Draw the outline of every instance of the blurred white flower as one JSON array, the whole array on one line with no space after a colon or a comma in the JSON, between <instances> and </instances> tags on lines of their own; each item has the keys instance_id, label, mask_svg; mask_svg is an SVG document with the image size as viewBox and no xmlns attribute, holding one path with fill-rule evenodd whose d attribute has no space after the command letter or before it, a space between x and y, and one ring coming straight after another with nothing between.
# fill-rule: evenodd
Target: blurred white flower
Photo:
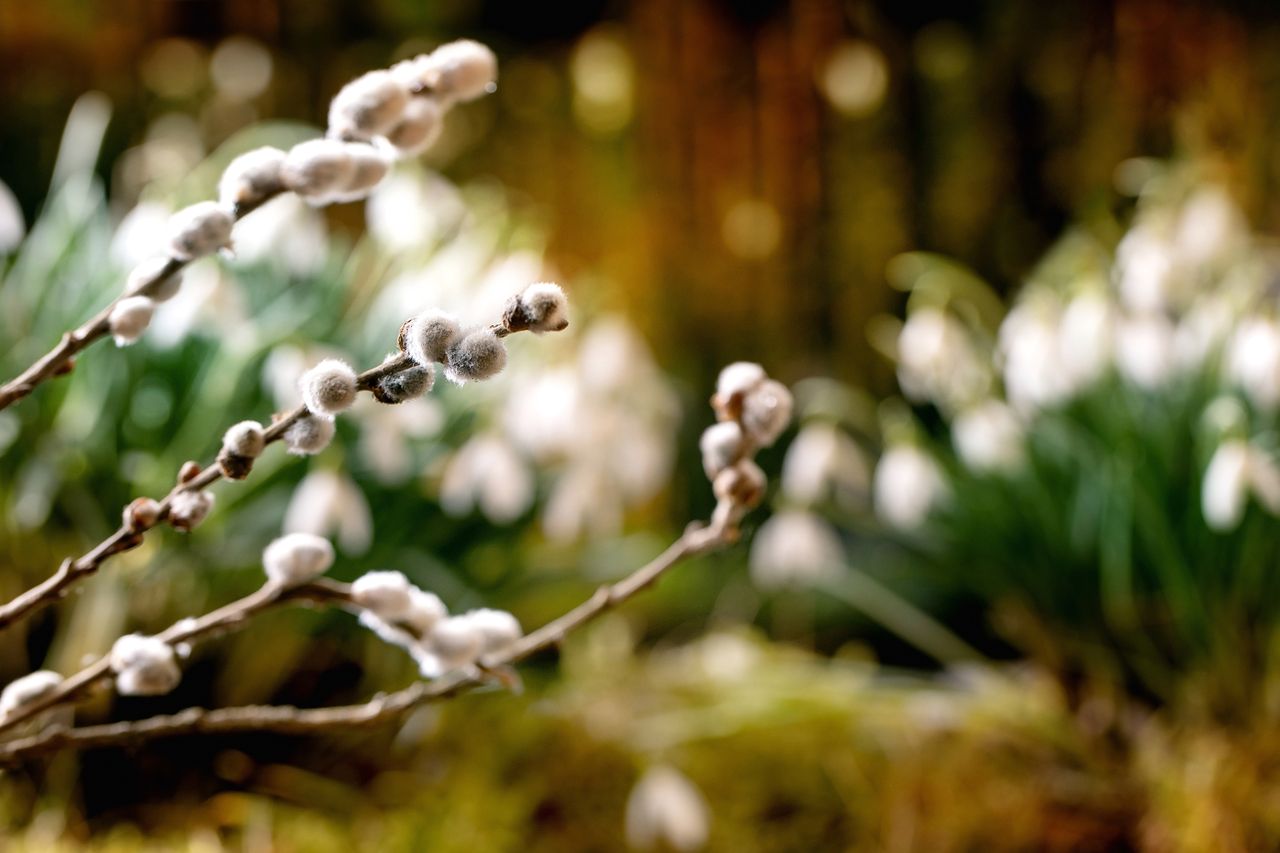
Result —
<instances>
[{"instance_id":1,"label":"blurred white flower","mask_svg":"<svg viewBox=\"0 0 1280 853\"><path fill-rule=\"evenodd\" d=\"M1271 318L1254 317L1245 319L1237 326L1228 344L1225 367L1228 380L1242 389L1255 406L1265 411L1274 410L1280 403L1280 324Z\"/></svg>"},{"instance_id":2,"label":"blurred white flower","mask_svg":"<svg viewBox=\"0 0 1280 853\"><path fill-rule=\"evenodd\" d=\"M700 849L706 845L710 829L710 813L704 798L691 781L670 766L654 766L644 773L629 796L626 809L626 840L631 847L641 851L670 850L684 853Z\"/></svg>"},{"instance_id":3,"label":"blurred white flower","mask_svg":"<svg viewBox=\"0 0 1280 853\"><path fill-rule=\"evenodd\" d=\"M155 201L145 200L140 202L123 217L112 239L111 254L124 268L133 268L161 250L166 245L169 221L173 211L169 205Z\"/></svg>"},{"instance_id":4,"label":"blurred white flower","mask_svg":"<svg viewBox=\"0 0 1280 853\"><path fill-rule=\"evenodd\" d=\"M1230 439L1223 442L1215 451L1205 472L1202 488L1202 509L1206 522L1211 528L1223 532L1234 530L1241 522L1250 493L1273 515L1280 515L1280 466L1270 454L1242 439Z\"/></svg>"},{"instance_id":5,"label":"blurred white flower","mask_svg":"<svg viewBox=\"0 0 1280 853\"><path fill-rule=\"evenodd\" d=\"M250 321L248 307L238 284L232 276L211 259L203 259L187 266L181 288L174 297L157 308L148 341L157 348L168 348L176 345L194 332L215 339L230 350L243 352L255 348L259 325Z\"/></svg>"},{"instance_id":6,"label":"blurred white flower","mask_svg":"<svg viewBox=\"0 0 1280 853\"><path fill-rule=\"evenodd\" d=\"M781 472L781 490L786 498L799 504L810 505L833 497L843 507L851 509L869 493L871 479L870 465L865 453L849 435L831 423L813 423L802 427L788 449Z\"/></svg>"},{"instance_id":7,"label":"blurred white flower","mask_svg":"<svg viewBox=\"0 0 1280 853\"><path fill-rule=\"evenodd\" d=\"M435 174L406 169L397 169L369 195L365 213L370 233L391 252L402 252L431 246L459 224L466 215L466 207L455 185Z\"/></svg>"},{"instance_id":8,"label":"blurred white flower","mask_svg":"<svg viewBox=\"0 0 1280 853\"><path fill-rule=\"evenodd\" d=\"M1183 204L1176 223L1173 244L1176 248L1178 260L1193 267L1211 264L1226 256L1239 245L1246 233L1247 226L1243 214L1231 196L1223 187L1211 184L1198 187Z\"/></svg>"},{"instance_id":9,"label":"blurred white flower","mask_svg":"<svg viewBox=\"0 0 1280 853\"><path fill-rule=\"evenodd\" d=\"M1014 407L1023 413L1055 405L1065 399L1073 390L1063 366L1061 355L1060 319L1056 307L1037 302L1022 302L1010 311L1001 325L999 333L1000 347L1004 357L1004 379L1007 397Z\"/></svg>"},{"instance_id":10,"label":"blurred white flower","mask_svg":"<svg viewBox=\"0 0 1280 853\"><path fill-rule=\"evenodd\" d=\"M1183 315L1178 324L1174 339L1175 360L1179 369L1185 371L1194 371L1200 369L1210 357L1219 351L1233 330L1236 312L1227 300L1216 294L1206 294L1195 301ZM1277 379L1278 393L1280 393L1280 379Z\"/></svg>"},{"instance_id":11,"label":"blurred white flower","mask_svg":"<svg viewBox=\"0 0 1280 853\"><path fill-rule=\"evenodd\" d=\"M906 530L918 527L926 518L931 509L946 496L947 488L942 471L932 457L914 445L898 445L887 450L881 458L875 472L873 487L875 508L878 516L892 526Z\"/></svg>"},{"instance_id":12,"label":"blurred white flower","mask_svg":"<svg viewBox=\"0 0 1280 853\"><path fill-rule=\"evenodd\" d=\"M807 511L787 510L773 514L757 531L752 542L749 559L751 574L755 583L762 588L771 589L791 584L809 584L838 575L845 562L844 548L835 529L818 515Z\"/></svg>"},{"instance_id":13,"label":"blurred white flower","mask_svg":"<svg viewBox=\"0 0 1280 853\"><path fill-rule=\"evenodd\" d=\"M403 483L415 473L412 464L413 457L408 443L436 436L444 426L446 416L440 402L432 397L418 397L393 405L383 405L366 396L357 405L360 427L359 452L380 482L389 485Z\"/></svg>"},{"instance_id":14,"label":"blurred white flower","mask_svg":"<svg viewBox=\"0 0 1280 853\"><path fill-rule=\"evenodd\" d=\"M445 468L440 488L440 501L446 511L454 515L464 514L477 507L493 522L503 524L515 520L531 506L534 498L534 478L526 461L503 436L495 434L474 436L451 457Z\"/></svg>"},{"instance_id":15,"label":"blurred white flower","mask_svg":"<svg viewBox=\"0 0 1280 853\"><path fill-rule=\"evenodd\" d=\"M272 200L237 224L234 231L235 265L242 265L266 263L290 275L301 277L318 273L327 261L329 249L328 231L323 215L296 195L289 193Z\"/></svg>"},{"instance_id":16,"label":"blurred white flower","mask_svg":"<svg viewBox=\"0 0 1280 853\"><path fill-rule=\"evenodd\" d=\"M1115 329L1115 342L1117 366L1122 376L1140 388L1150 391L1158 389L1173 375L1176 364L1174 346L1174 330L1172 324L1162 315L1149 314L1123 318Z\"/></svg>"},{"instance_id":17,"label":"blurred white flower","mask_svg":"<svg viewBox=\"0 0 1280 853\"><path fill-rule=\"evenodd\" d=\"M956 408L985 394L989 389L991 378L987 361L976 353L970 334L960 322L944 311L934 308L923 308L912 312L902 329L897 342L898 376L903 391L910 399L935 403L945 408Z\"/></svg>"},{"instance_id":18,"label":"blurred white flower","mask_svg":"<svg viewBox=\"0 0 1280 853\"><path fill-rule=\"evenodd\" d=\"M1115 307L1109 298L1097 290L1090 290L1073 298L1063 311L1059 333L1059 349L1062 367L1069 385L1074 393L1096 382L1110 366L1113 349L1112 344L1113 328L1115 321Z\"/></svg>"},{"instance_id":19,"label":"blurred white flower","mask_svg":"<svg viewBox=\"0 0 1280 853\"><path fill-rule=\"evenodd\" d=\"M1122 301L1129 310L1142 313L1158 312L1165 309L1172 295L1174 271L1174 248L1168 239L1151 222L1141 222L1132 227L1119 243L1116 250L1115 273Z\"/></svg>"},{"instance_id":20,"label":"blurred white flower","mask_svg":"<svg viewBox=\"0 0 1280 853\"><path fill-rule=\"evenodd\" d=\"M373 528L371 510L362 492L350 477L327 469L311 470L303 479L295 490L286 509L283 527L285 533L301 532L328 538L336 533L337 542L346 553L363 554L372 542Z\"/></svg>"},{"instance_id":21,"label":"blurred white flower","mask_svg":"<svg viewBox=\"0 0 1280 853\"><path fill-rule=\"evenodd\" d=\"M568 541L587 535L606 535L616 533L621 529L624 511L621 495L609 485L605 471L599 467L584 461L572 463L557 478L546 503L542 517L544 533L552 540Z\"/></svg>"},{"instance_id":22,"label":"blurred white flower","mask_svg":"<svg viewBox=\"0 0 1280 853\"><path fill-rule=\"evenodd\" d=\"M966 466L977 472L1007 472L1017 469L1023 463L1025 435L1022 422L1012 408L1000 401L992 399L963 411L952 424L952 437L957 453Z\"/></svg>"},{"instance_id":23,"label":"blurred white flower","mask_svg":"<svg viewBox=\"0 0 1280 853\"><path fill-rule=\"evenodd\" d=\"M16 198L10 189L4 182L0 180L0 254L10 253L19 246L25 236L25 226L21 208Z\"/></svg>"}]
</instances>

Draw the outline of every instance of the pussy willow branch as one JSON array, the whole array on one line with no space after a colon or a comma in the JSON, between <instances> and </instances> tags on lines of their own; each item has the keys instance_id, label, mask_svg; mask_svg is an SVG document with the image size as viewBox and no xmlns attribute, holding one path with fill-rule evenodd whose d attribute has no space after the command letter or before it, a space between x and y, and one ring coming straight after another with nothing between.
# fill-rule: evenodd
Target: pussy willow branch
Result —
<instances>
[{"instance_id":1,"label":"pussy willow branch","mask_svg":"<svg viewBox=\"0 0 1280 853\"><path fill-rule=\"evenodd\" d=\"M133 528L125 524L82 556L65 559L55 574L0 607L0 630L63 597L71 586L97 571L110 557L142 545L145 532L166 520L173 500L180 492L202 489L224 477L216 462L205 468L194 479L177 483L160 502L160 511L154 524ZM360 391L370 391L382 378L404 371L415 363L406 355L402 354L360 374L356 380ZM309 412L302 405L280 416L263 432L267 445L279 441L290 426ZM500 324L491 327L500 337L509 334Z\"/></svg>"},{"instance_id":2,"label":"pussy willow branch","mask_svg":"<svg viewBox=\"0 0 1280 853\"><path fill-rule=\"evenodd\" d=\"M30 394L41 382L70 372L74 365L74 356L110 333L109 319L112 311L121 299L134 295L150 295L162 281L184 269L189 262L171 257L166 265L134 292L120 294L94 316L75 329L65 332L56 345L17 376L0 386L0 411ZM275 195L253 205L237 205L233 212L233 221L238 221Z\"/></svg>"},{"instance_id":3,"label":"pussy willow branch","mask_svg":"<svg viewBox=\"0 0 1280 853\"><path fill-rule=\"evenodd\" d=\"M322 578L293 588L269 583L250 594L201 616L181 619L157 636L171 646L201 638L205 638L241 627L254 615L270 608L286 603L322 604L351 603L350 586ZM108 654L103 656L66 679L46 695L18 708L0 720L0 734L47 709L81 697L95 685L112 676Z\"/></svg>"},{"instance_id":4,"label":"pussy willow branch","mask_svg":"<svg viewBox=\"0 0 1280 853\"><path fill-rule=\"evenodd\" d=\"M662 575L686 559L720 548L737 540L736 519L741 512L717 512L710 526L692 525L658 557L614 584L602 586L585 602L529 634L500 653L481 659L479 667L430 682L419 682L361 704L313 709L265 705L217 709L189 708L172 715L162 715L137 721L71 728L53 727L35 735L0 743L0 764L11 764L68 748L84 748L118 745L154 738L195 733L224 733L250 731L302 734L375 726L393 721L417 706L459 695L489 682L488 672L511 665L560 642L570 633L657 582Z\"/></svg>"}]
</instances>

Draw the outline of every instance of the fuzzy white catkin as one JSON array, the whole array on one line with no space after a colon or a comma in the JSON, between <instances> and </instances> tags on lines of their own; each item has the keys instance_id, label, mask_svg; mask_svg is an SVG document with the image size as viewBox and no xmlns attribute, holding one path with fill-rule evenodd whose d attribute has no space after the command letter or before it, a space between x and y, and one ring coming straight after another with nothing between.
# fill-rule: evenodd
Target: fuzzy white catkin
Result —
<instances>
[{"instance_id":1,"label":"fuzzy white catkin","mask_svg":"<svg viewBox=\"0 0 1280 853\"><path fill-rule=\"evenodd\" d=\"M431 53L422 65L425 72L425 81L435 93L450 101L471 101L495 90L498 70L496 56L488 47L472 40L458 40L441 46Z\"/></svg>"},{"instance_id":2,"label":"fuzzy white catkin","mask_svg":"<svg viewBox=\"0 0 1280 853\"><path fill-rule=\"evenodd\" d=\"M182 271L176 271L157 281L158 277L162 275L169 264L171 259L166 255L158 255L143 261L130 272L126 284L125 292L127 296L146 296L158 303L169 300L178 293L182 280Z\"/></svg>"},{"instance_id":3,"label":"fuzzy white catkin","mask_svg":"<svg viewBox=\"0 0 1280 853\"><path fill-rule=\"evenodd\" d=\"M425 366L415 366L381 378L374 392L376 398L382 403L397 404L419 397L428 392L434 384L435 369L433 365L429 364Z\"/></svg>"},{"instance_id":4,"label":"fuzzy white catkin","mask_svg":"<svg viewBox=\"0 0 1280 853\"><path fill-rule=\"evenodd\" d=\"M0 716L6 716L45 697L55 689L63 680L60 674L47 670L40 670L21 677L8 684L0 694Z\"/></svg>"},{"instance_id":5,"label":"fuzzy white catkin","mask_svg":"<svg viewBox=\"0 0 1280 853\"><path fill-rule=\"evenodd\" d=\"M494 331L486 327L472 329L448 348L445 376L456 384L462 385L469 381L481 381L497 375L506 366L507 354L505 347Z\"/></svg>"},{"instance_id":6,"label":"fuzzy white catkin","mask_svg":"<svg viewBox=\"0 0 1280 853\"><path fill-rule=\"evenodd\" d=\"M285 429L283 437L287 450L291 455L306 456L318 454L329 445L335 435L335 425L331 419L307 413Z\"/></svg>"},{"instance_id":7,"label":"fuzzy white catkin","mask_svg":"<svg viewBox=\"0 0 1280 853\"><path fill-rule=\"evenodd\" d=\"M367 73L346 84L332 100L329 111L329 130L332 135L345 139L368 139L386 132L396 125L409 102L410 92L400 76L386 70L375 70Z\"/></svg>"},{"instance_id":8,"label":"fuzzy white catkin","mask_svg":"<svg viewBox=\"0 0 1280 853\"><path fill-rule=\"evenodd\" d=\"M519 302L530 330L536 333L541 333L562 330L568 326L567 312L568 300L561 287L555 283L544 282L530 285L519 295Z\"/></svg>"},{"instance_id":9,"label":"fuzzy white catkin","mask_svg":"<svg viewBox=\"0 0 1280 853\"><path fill-rule=\"evenodd\" d=\"M413 586L409 591L410 599L409 607L403 618L403 622L417 632L421 636L427 636L437 624L448 616L447 608L438 596Z\"/></svg>"},{"instance_id":10,"label":"fuzzy white catkin","mask_svg":"<svg viewBox=\"0 0 1280 853\"><path fill-rule=\"evenodd\" d=\"M181 678L181 672L177 665L172 647L156 637L131 634L120 637L113 646L109 658L111 669L116 675L117 690L123 695L161 695L172 691L178 684Z\"/></svg>"},{"instance_id":11,"label":"fuzzy white catkin","mask_svg":"<svg viewBox=\"0 0 1280 853\"><path fill-rule=\"evenodd\" d=\"M415 317L406 329L404 344L407 354L418 364L425 367L435 362L447 363L449 349L458 339L461 334L461 328L458 321L453 315L437 310L430 310Z\"/></svg>"},{"instance_id":12,"label":"fuzzy white catkin","mask_svg":"<svg viewBox=\"0 0 1280 853\"><path fill-rule=\"evenodd\" d=\"M741 420L745 433L759 447L770 447L790 423L793 407L792 394L784 385L774 380L766 379L753 386L743 397Z\"/></svg>"},{"instance_id":13,"label":"fuzzy white catkin","mask_svg":"<svg viewBox=\"0 0 1280 853\"><path fill-rule=\"evenodd\" d=\"M271 582L283 586L292 587L309 581L323 574L332 566L335 556L333 546L328 540L313 534L300 532L287 534L271 542L263 552L263 565L265 573Z\"/></svg>"},{"instance_id":14,"label":"fuzzy white catkin","mask_svg":"<svg viewBox=\"0 0 1280 853\"><path fill-rule=\"evenodd\" d=\"M412 585L402 572L394 571L373 571L365 574L352 583L351 592L352 600L358 605L385 620L394 622L403 620L410 612L413 604Z\"/></svg>"},{"instance_id":15,"label":"fuzzy white catkin","mask_svg":"<svg viewBox=\"0 0 1280 853\"><path fill-rule=\"evenodd\" d=\"M230 210L216 202L204 201L190 206L174 214L169 221L169 254L177 260L188 261L211 254L221 249L230 247L234 220Z\"/></svg>"},{"instance_id":16,"label":"fuzzy white catkin","mask_svg":"<svg viewBox=\"0 0 1280 853\"><path fill-rule=\"evenodd\" d=\"M347 180L338 192L333 193L332 200L340 202L350 202L365 198L387 175L391 161L387 154L370 145L361 143L351 143L346 146L351 160L352 168Z\"/></svg>"},{"instance_id":17,"label":"fuzzy white catkin","mask_svg":"<svg viewBox=\"0 0 1280 853\"><path fill-rule=\"evenodd\" d=\"M437 100L429 97L414 97L407 104L397 124L386 132L385 138L396 150L401 157L415 156L430 147L438 137L443 125L443 112Z\"/></svg>"},{"instance_id":18,"label":"fuzzy white catkin","mask_svg":"<svg viewBox=\"0 0 1280 853\"><path fill-rule=\"evenodd\" d=\"M726 401L736 395L744 394L767 377L763 368L759 364L747 362L736 362L724 367L717 378L716 395Z\"/></svg>"},{"instance_id":19,"label":"fuzzy white catkin","mask_svg":"<svg viewBox=\"0 0 1280 853\"><path fill-rule=\"evenodd\" d=\"M229 428L223 436L223 448L227 453L242 457L255 458L259 456L265 448L265 437L262 425L255 421L247 420L238 423Z\"/></svg>"},{"instance_id":20,"label":"fuzzy white catkin","mask_svg":"<svg viewBox=\"0 0 1280 853\"><path fill-rule=\"evenodd\" d=\"M751 459L740 459L719 473L712 481L712 491L717 500L724 501L748 508L758 505L763 497L767 484L767 477L761 468Z\"/></svg>"},{"instance_id":21,"label":"fuzzy white catkin","mask_svg":"<svg viewBox=\"0 0 1280 853\"><path fill-rule=\"evenodd\" d=\"M298 382L304 404L311 413L333 416L349 408L354 402L358 393L357 376L352 367L339 359L325 359L306 372Z\"/></svg>"},{"instance_id":22,"label":"fuzzy white catkin","mask_svg":"<svg viewBox=\"0 0 1280 853\"><path fill-rule=\"evenodd\" d=\"M285 151L271 146L264 146L244 153L233 159L224 171L219 182L219 201L227 207L256 207L284 190L283 169L287 155Z\"/></svg>"},{"instance_id":23,"label":"fuzzy white catkin","mask_svg":"<svg viewBox=\"0 0 1280 853\"><path fill-rule=\"evenodd\" d=\"M718 474L740 457L744 449L744 436L740 425L735 420L715 424L705 430L700 438L699 445L702 456L703 467L708 479L714 480Z\"/></svg>"},{"instance_id":24,"label":"fuzzy white catkin","mask_svg":"<svg viewBox=\"0 0 1280 853\"><path fill-rule=\"evenodd\" d=\"M214 495L207 491L188 491L180 491L170 500L169 513L170 523L177 529L189 531L201 523L211 510L214 503Z\"/></svg>"},{"instance_id":25,"label":"fuzzy white catkin","mask_svg":"<svg viewBox=\"0 0 1280 853\"><path fill-rule=\"evenodd\" d=\"M334 195L341 193L348 184L355 168L348 145L333 139L316 139L297 144L288 153L281 174L284 185L299 196L314 204L328 203Z\"/></svg>"},{"instance_id":26,"label":"fuzzy white catkin","mask_svg":"<svg viewBox=\"0 0 1280 853\"><path fill-rule=\"evenodd\" d=\"M482 608L470 611L463 615L482 636L482 653L489 654L500 652L521 638L523 632L518 620L509 612L488 608Z\"/></svg>"},{"instance_id":27,"label":"fuzzy white catkin","mask_svg":"<svg viewBox=\"0 0 1280 853\"><path fill-rule=\"evenodd\" d=\"M467 666L475 662L484 651L486 640L482 625L465 615L445 618L435 625L426 641L426 647L437 659L441 673Z\"/></svg>"},{"instance_id":28,"label":"fuzzy white catkin","mask_svg":"<svg viewBox=\"0 0 1280 853\"><path fill-rule=\"evenodd\" d=\"M129 296L119 300L112 309L108 318L108 326L116 345L122 347L135 343L147 329L154 313L155 305L153 300L144 296Z\"/></svg>"}]
</instances>

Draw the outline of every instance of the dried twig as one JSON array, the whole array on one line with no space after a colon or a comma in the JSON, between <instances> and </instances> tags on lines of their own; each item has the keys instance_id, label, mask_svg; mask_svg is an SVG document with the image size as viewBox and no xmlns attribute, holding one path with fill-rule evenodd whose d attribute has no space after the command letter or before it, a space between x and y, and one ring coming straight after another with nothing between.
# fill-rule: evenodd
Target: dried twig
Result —
<instances>
[{"instance_id":1,"label":"dried twig","mask_svg":"<svg viewBox=\"0 0 1280 853\"><path fill-rule=\"evenodd\" d=\"M563 640L567 634L655 583L663 574L687 558L713 551L738 539L736 520L745 508L727 507L723 501L711 526L692 525L658 557L616 583L599 588L588 600L494 655L481 659L479 666L430 682L418 682L390 694L380 695L363 704L313 709L264 705L217 709L189 708L177 713L139 720L73 728L55 727L31 736L0 743L0 763L12 764L65 749L120 745L150 739L184 734L265 731L287 734L306 734L377 725L393 721L416 706L452 697L490 682L489 672L520 661ZM237 624L251 613L283 599L268 600L266 589L199 619L211 631ZM110 672L101 661L64 683L79 682L72 689L78 692ZM321 586L321 600L342 599L341 585L318 582L289 591L290 597L308 587ZM177 642L192 637L177 630L181 622L159 636ZM48 708L59 699L40 702L31 713ZM264 597L252 605L245 604L257 596Z\"/></svg>"}]
</instances>

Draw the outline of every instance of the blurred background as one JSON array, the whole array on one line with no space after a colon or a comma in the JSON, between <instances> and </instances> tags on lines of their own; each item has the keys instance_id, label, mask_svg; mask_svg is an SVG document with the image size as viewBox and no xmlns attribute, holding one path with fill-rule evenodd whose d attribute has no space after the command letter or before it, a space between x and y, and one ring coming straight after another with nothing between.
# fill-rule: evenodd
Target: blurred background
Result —
<instances>
[{"instance_id":1,"label":"blurred background","mask_svg":"<svg viewBox=\"0 0 1280 853\"><path fill-rule=\"evenodd\" d=\"M453 849L904 850L1029 849L1262 850L1280 845L1278 619L1280 333L1273 191L1280 174L1280 16L1266 3L1091 2L1078 4L684 0L615 3L50 0L0 3L0 360L11 376L114 295L128 270L156 249L171 211L212 194L222 165L256 144L288 145L319 133L329 100L348 78L464 36L492 45L501 63L498 92L450 113L443 138L418 162L401 165L368 202L318 210L281 198L236 229L236 259L200 262L138 347L98 346L74 371L0 416L0 593L9 598L110 532L131 496L164 493L183 460L212 455L225 422L295 404L295 377L326 354L375 364L404 317L436 304L482 321L526 282L554 277L571 293L574 325L566 336L515 341L505 377L393 408L361 405L330 450L310 461L268 456L246 483L220 486L216 514L191 537L161 531L54 610L0 636L0 681L43 667L69 672L127 630L152 631L256 588L260 549L283 529L309 529L336 539L339 578L395 567L455 608L503 606L533 628L646 559L713 504L696 449L719 367L754 360L797 392L798 425L760 459L774 486L742 545L679 570L658 589L529 667L524 695L479 695L417 713L398 729L307 740L273 737L191 738L45 760L4 776L2 810L15 849ZM413 665L337 613L281 612L197 649L178 692L156 700L96 698L80 711L83 722L146 716L195 704L352 702L409 682Z\"/></svg>"}]
</instances>

